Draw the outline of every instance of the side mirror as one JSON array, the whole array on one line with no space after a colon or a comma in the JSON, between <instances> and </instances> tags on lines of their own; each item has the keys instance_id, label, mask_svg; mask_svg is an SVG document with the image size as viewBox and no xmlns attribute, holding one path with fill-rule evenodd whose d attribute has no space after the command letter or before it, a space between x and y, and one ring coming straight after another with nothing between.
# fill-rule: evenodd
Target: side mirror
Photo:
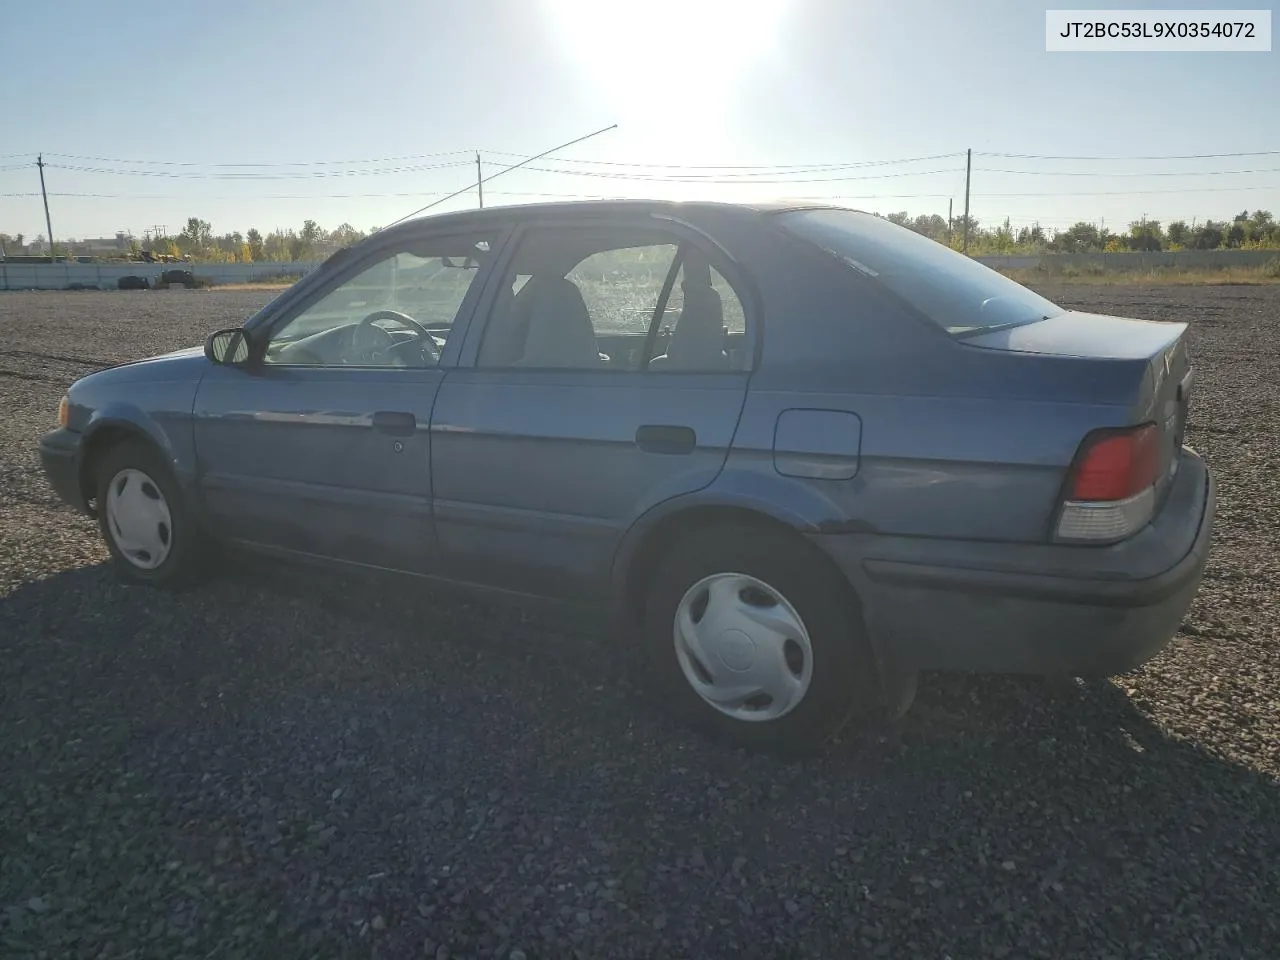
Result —
<instances>
[{"instance_id":1,"label":"side mirror","mask_svg":"<svg viewBox=\"0 0 1280 960\"><path fill-rule=\"evenodd\" d=\"M206 358L216 364L230 366L242 366L247 364L250 356L250 345L247 333L244 328L238 327L216 331L206 339L204 350Z\"/></svg>"}]
</instances>

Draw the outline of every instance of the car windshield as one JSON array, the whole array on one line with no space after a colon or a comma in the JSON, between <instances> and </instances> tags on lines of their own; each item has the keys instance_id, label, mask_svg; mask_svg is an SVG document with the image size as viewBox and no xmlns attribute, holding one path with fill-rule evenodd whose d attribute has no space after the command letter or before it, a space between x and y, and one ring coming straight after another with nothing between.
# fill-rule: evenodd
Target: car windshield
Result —
<instances>
[{"instance_id":1,"label":"car windshield","mask_svg":"<svg viewBox=\"0 0 1280 960\"><path fill-rule=\"evenodd\" d=\"M841 209L814 209L784 212L776 216L789 232L815 243L865 275L875 279L951 335L965 335L1024 324L1064 313L1064 309L973 259L913 231L871 214Z\"/></svg>"}]
</instances>

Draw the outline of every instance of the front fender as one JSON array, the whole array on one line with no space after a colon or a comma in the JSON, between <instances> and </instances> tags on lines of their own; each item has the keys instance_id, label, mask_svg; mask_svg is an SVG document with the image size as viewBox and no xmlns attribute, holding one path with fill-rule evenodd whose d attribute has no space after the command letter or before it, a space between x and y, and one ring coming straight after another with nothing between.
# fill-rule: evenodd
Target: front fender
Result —
<instances>
[{"instance_id":1,"label":"front fender","mask_svg":"<svg viewBox=\"0 0 1280 960\"><path fill-rule=\"evenodd\" d=\"M146 384L148 394L146 407L133 400L112 399L94 407L83 429L84 440L81 444L81 469L85 468L84 457L97 446L95 438L101 438L103 431L131 433L151 443L170 465L178 482L188 489L195 481L194 443L191 414L195 393L195 385L179 382Z\"/></svg>"},{"instance_id":2,"label":"front fender","mask_svg":"<svg viewBox=\"0 0 1280 960\"><path fill-rule=\"evenodd\" d=\"M155 419L134 404L123 402L113 402L92 414L84 430L84 448L90 447L94 437L102 431L110 429L121 430L136 434L154 444L170 462L174 459L173 444L168 434Z\"/></svg>"}]
</instances>

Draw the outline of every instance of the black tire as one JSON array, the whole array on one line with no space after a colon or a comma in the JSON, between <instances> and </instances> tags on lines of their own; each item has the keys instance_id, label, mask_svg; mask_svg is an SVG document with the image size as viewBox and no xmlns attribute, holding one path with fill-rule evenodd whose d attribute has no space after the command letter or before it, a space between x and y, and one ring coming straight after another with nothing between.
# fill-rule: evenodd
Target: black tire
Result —
<instances>
[{"instance_id":1,"label":"black tire","mask_svg":"<svg viewBox=\"0 0 1280 960\"><path fill-rule=\"evenodd\" d=\"M164 587L182 587L195 583L205 571L209 552L207 539L191 512L167 462L152 445L143 440L129 439L110 447L93 466L98 522L118 575L126 581ZM164 534L168 549L167 556L155 567L148 569L131 560L119 546L108 513L108 486L124 470L139 471L154 484L167 507L170 521Z\"/></svg>"},{"instance_id":2,"label":"black tire","mask_svg":"<svg viewBox=\"0 0 1280 960\"><path fill-rule=\"evenodd\" d=\"M876 665L851 587L807 545L782 532L746 526L725 526L703 531L676 544L659 563L646 597L643 632L648 660L661 694L688 722L717 739L748 749L800 755L817 749L854 718L882 716L883 702ZM742 720L726 715L703 699L685 676L676 653L675 617L683 596L701 580L718 573L744 574L768 585L789 603L804 625L812 648L812 678L802 700L786 714L770 720Z\"/></svg>"}]
</instances>

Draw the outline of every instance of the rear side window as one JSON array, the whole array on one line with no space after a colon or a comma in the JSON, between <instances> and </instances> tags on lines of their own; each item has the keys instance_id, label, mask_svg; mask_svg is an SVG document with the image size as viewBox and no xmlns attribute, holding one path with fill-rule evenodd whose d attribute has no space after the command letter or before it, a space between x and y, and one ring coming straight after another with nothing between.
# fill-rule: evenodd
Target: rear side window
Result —
<instances>
[{"instance_id":1,"label":"rear side window","mask_svg":"<svg viewBox=\"0 0 1280 960\"><path fill-rule=\"evenodd\" d=\"M741 301L734 289L718 270L710 266L709 271L711 287L719 297L722 314L723 325L729 334L743 335L745 331L745 316ZM671 290L669 299L666 305L666 312L678 319L685 306L684 292L687 288L684 266L677 273L676 281Z\"/></svg>"},{"instance_id":2,"label":"rear side window","mask_svg":"<svg viewBox=\"0 0 1280 960\"><path fill-rule=\"evenodd\" d=\"M647 224L640 229L621 224L576 228L568 226L529 227L499 282L476 362L479 368L568 369L634 374L737 372L745 365L745 317L740 297L705 252Z\"/></svg>"},{"instance_id":3,"label":"rear side window","mask_svg":"<svg viewBox=\"0 0 1280 960\"><path fill-rule=\"evenodd\" d=\"M870 214L845 209L787 211L776 216L776 220L790 232L821 247L862 274L877 281L949 334L960 336L1029 323L1066 312L1061 307L973 259L910 230Z\"/></svg>"},{"instance_id":4,"label":"rear side window","mask_svg":"<svg viewBox=\"0 0 1280 960\"><path fill-rule=\"evenodd\" d=\"M614 248L593 253L578 262L565 276L581 290L596 334L627 333L644 335L649 327L659 300L664 281L677 254L675 242L640 246Z\"/></svg>"}]
</instances>

